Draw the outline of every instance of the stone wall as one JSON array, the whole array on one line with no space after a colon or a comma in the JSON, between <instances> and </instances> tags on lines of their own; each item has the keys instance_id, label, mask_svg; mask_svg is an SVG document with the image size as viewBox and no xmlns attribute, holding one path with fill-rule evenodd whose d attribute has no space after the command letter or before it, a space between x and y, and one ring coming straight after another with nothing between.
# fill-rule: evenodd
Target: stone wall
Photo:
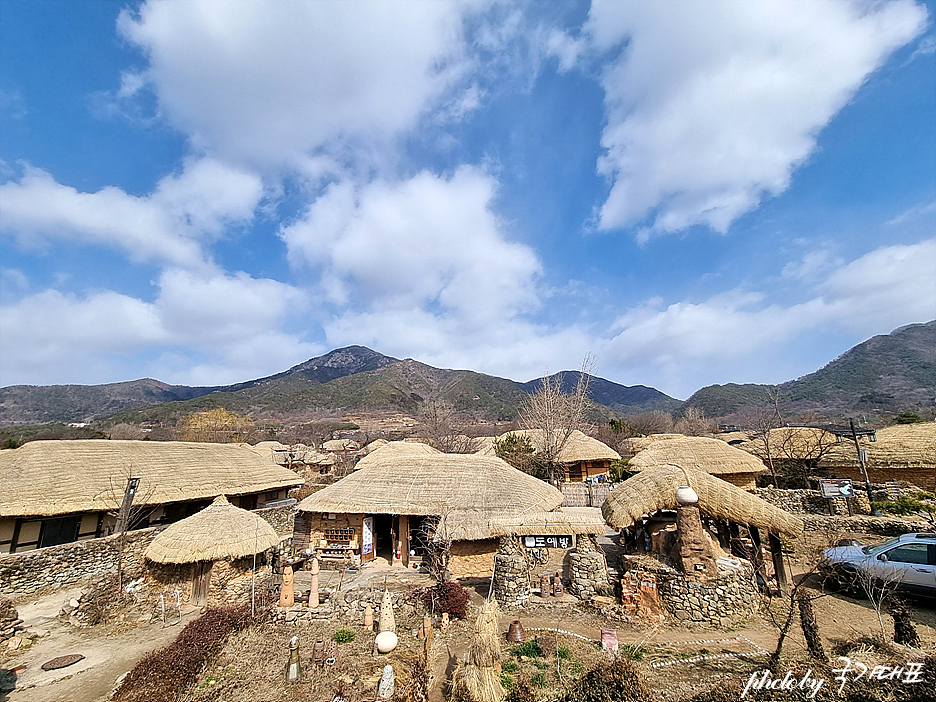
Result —
<instances>
[{"instance_id":1,"label":"stone wall","mask_svg":"<svg viewBox=\"0 0 936 702\"><path fill-rule=\"evenodd\" d=\"M869 466L868 470L869 478L872 482L881 484L892 481L906 482L925 490L936 491L936 470L932 467L904 468L876 468ZM850 478L858 485L865 483L859 467L835 467L828 470L831 477Z\"/></svg>"},{"instance_id":2,"label":"stone wall","mask_svg":"<svg viewBox=\"0 0 936 702\"><path fill-rule=\"evenodd\" d=\"M450 551L449 568L454 578L485 577L490 577L495 564L495 554L498 549L498 542L494 539L472 541L459 541L453 542Z\"/></svg>"},{"instance_id":3,"label":"stone wall","mask_svg":"<svg viewBox=\"0 0 936 702\"><path fill-rule=\"evenodd\" d=\"M531 595L531 586L529 569L527 559L519 542L516 537L506 536L500 538L500 545L495 557L495 565L493 581L494 596L500 605L507 607L514 607L523 606L529 599Z\"/></svg>"},{"instance_id":4,"label":"stone wall","mask_svg":"<svg viewBox=\"0 0 936 702\"><path fill-rule=\"evenodd\" d=\"M756 613L758 606L758 595L750 565L743 561L740 569L720 568L718 579L707 582L687 580L683 574L659 562L644 558L640 559L626 559L629 574L633 572L636 580L646 576L645 571L655 576L659 601L668 614L681 623L728 627Z\"/></svg>"},{"instance_id":5,"label":"stone wall","mask_svg":"<svg viewBox=\"0 0 936 702\"><path fill-rule=\"evenodd\" d=\"M93 578L117 571L118 549L120 534L106 537L75 542L13 554L0 554L0 595L18 595L31 593L49 587L56 588L81 583ZM143 552L155 536L166 527L159 526L127 532L123 566L126 581L142 576L144 568ZM267 520L281 536L291 533L296 505L257 510L255 513Z\"/></svg>"},{"instance_id":6,"label":"stone wall","mask_svg":"<svg viewBox=\"0 0 936 702\"><path fill-rule=\"evenodd\" d=\"M933 525L927 522L906 520L895 517L876 517L861 515L851 516L806 515L802 517L807 531L816 531L837 532L842 537L852 535L871 534L890 537L898 536L905 533L918 532L930 532L934 531Z\"/></svg>"},{"instance_id":7,"label":"stone wall","mask_svg":"<svg viewBox=\"0 0 936 702\"><path fill-rule=\"evenodd\" d=\"M801 489L782 489L770 487L752 489L753 494L767 502L788 512L796 514L828 514L828 508L826 500L815 490Z\"/></svg>"},{"instance_id":8,"label":"stone wall","mask_svg":"<svg viewBox=\"0 0 936 702\"><path fill-rule=\"evenodd\" d=\"M588 602L597 595L605 595L610 592L609 579L606 560L604 554L596 551L583 552L572 551L568 553L569 571L569 592L579 598Z\"/></svg>"}]
</instances>

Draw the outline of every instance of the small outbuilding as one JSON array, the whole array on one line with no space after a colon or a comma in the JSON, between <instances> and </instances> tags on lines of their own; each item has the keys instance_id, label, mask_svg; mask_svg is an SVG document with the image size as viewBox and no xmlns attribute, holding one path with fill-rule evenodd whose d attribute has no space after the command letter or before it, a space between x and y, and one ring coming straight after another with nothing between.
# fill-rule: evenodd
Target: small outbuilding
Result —
<instances>
[{"instance_id":1,"label":"small outbuilding","mask_svg":"<svg viewBox=\"0 0 936 702\"><path fill-rule=\"evenodd\" d=\"M606 444L575 429L570 435L559 455L559 462L564 468L564 481L569 482L581 482L597 476L605 476L609 474L611 461L620 460L621 456ZM496 438L501 439L509 435L527 437L536 451L542 451L545 442L544 431L537 429L527 429L509 432ZM477 454L495 456L494 440L482 441L481 447Z\"/></svg>"},{"instance_id":2,"label":"small outbuilding","mask_svg":"<svg viewBox=\"0 0 936 702\"><path fill-rule=\"evenodd\" d=\"M231 505L224 496L219 496L209 506L193 515L171 525L155 537L144 553L145 559L153 564L149 569L150 577L159 584L169 587L187 582L191 583L190 588L181 588L192 605L201 606L218 599L228 602L242 598L250 592L251 580L259 576L265 581L269 574L262 554L279 544L280 538L269 523L256 514Z\"/></svg>"}]
</instances>

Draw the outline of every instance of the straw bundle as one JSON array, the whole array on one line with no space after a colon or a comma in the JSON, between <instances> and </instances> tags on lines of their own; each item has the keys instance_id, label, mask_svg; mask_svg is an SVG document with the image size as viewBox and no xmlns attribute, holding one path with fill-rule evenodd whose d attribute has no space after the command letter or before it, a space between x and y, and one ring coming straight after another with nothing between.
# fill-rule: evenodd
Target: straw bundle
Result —
<instances>
[{"instance_id":1,"label":"straw bundle","mask_svg":"<svg viewBox=\"0 0 936 702\"><path fill-rule=\"evenodd\" d=\"M484 602L476 623L476 634L469 648L467 660L458 664L454 672L453 681L453 690L455 698L475 702L501 702L504 698L504 690L500 681L501 644L498 618L499 609L495 600Z\"/></svg>"},{"instance_id":2,"label":"straw bundle","mask_svg":"<svg viewBox=\"0 0 936 702\"><path fill-rule=\"evenodd\" d=\"M440 454L441 452L427 444L418 442L396 441L386 442L381 446L377 446L364 457L360 459L354 469L366 468L382 460L393 457L404 457ZM370 446L377 442L373 442L367 446Z\"/></svg>"},{"instance_id":3,"label":"straw bundle","mask_svg":"<svg viewBox=\"0 0 936 702\"><path fill-rule=\"evenodd\" d=\"M210 506L191 516L173 524L155 537L144 553L146 559L160 563L184 563L239 558L261 553L279 543L279 537L269 523L257 515L232 505L222 496L218 496Z\"/></svg>"},{"instance_id":4,"label":"straw bundle","mask_svg":"<svg viewBox=\"0 0 936 702\"><path fill-rule=\"evenodd\" d=\"M635 455L629 462L628 470L639 471L665 464L672 464L694 469L713 475L720 475L763 472L767 469L759 459L722 441L713 438L681 436L677 438L655 441Z\"/></svg>"},{"instance_id":5,"label":"straw bundle","mask_svg":"<svg viewBox=\"0 0 936 702\"><path fill-rule=\"evenodd\" d=\"M242 495L301 485L304 481L298 475L263 458L252 450L233 444L115 440L32 441L17 449L0 453L0 516L33 516L111 510L119 505L129 473L142 479L135 505L152 505L213 498L219 494Z\"/></svg>"},{"instance_id":6,"label":"straw bundle","mask_svg":"<svg viewBox=\"0 0 936 702\"><path fill-rule=\"evenodd\" d=\"M570 435L559 456L559 463L567 464L588 461L618 460L622 457L611 448L602 442L589 436L578 430L574 430ZM542 451L545 442L544 431L536 429L516 430L502 435L497 439L502 439L509 434L517 436L525 436L529 438L535 450ZM477 453L481 455L495 455L493 440L489 440L485 437L481 448Z\"/></svg>"},{"instance_id":7,"label":"straw bundle","mask_svg":"<svg viewBox=\"0 0 936 702\"><path fill-rule=\"evenodd\" d=\"M868 466L873 469L892 468L927 468L936 469L936 423L931 422L886 427L876 432L876 441L872 442L866 438L859 439L860 447L868 452ZM839 444L835 444L819 461L819 467L858 467L857 452L853 441L846 440Z\"/></svg>"},{"instance_id":8,"label":"straw bundle","mask_svg":"<svg viewBox=\"0 0 936 702\"><path fill-rule=\"evenodd\" d=\"M299 511L322 513L422 515L444 516L443 527L451 540L477 540L491 537L489 522L494 517L517 517L536 512L552 511L562 504L562 495L557 489L512 467L499 458L474 455L433 453L417 456L384 458L376 461L365 470L357 471L304 499L298 506Z\"/></svg>"},{"instance_id":9,"label":"straw bundle","mask_svg":"<svg viewBox=\"0 0 936 702\"><path fill-rule=\"evenodd\" d=\"M677 507L675 493L678 486L689 484L699 495L698 506L702 513L713 517L764 528L775 533L793 536L802 533L804 526L801 520L753 495L725 481L692 468L683 469L676 465L666 464L648 469L628 479L613 490L601 509L603 515L608 524L617 529L628 527L643 516L659 510L671 510Z\"/></svg>"}]
</instances>

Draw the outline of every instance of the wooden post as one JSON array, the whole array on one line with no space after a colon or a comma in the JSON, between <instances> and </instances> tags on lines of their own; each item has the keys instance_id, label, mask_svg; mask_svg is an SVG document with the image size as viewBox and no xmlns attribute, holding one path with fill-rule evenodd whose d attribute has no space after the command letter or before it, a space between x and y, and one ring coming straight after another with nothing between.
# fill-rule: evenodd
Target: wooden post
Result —
<instances>
[{"instance_id":1,"label":"wooden post","mask_svg":"<svg viewBox=\"0 0 936 702\"><path fill-rule=\"evenodd\" d=\"M768 539L769 547L771 551L773 564L777 583L782 594L789 594L789 584L782 549L782 542L778 535L768 531Z\"/></svg>"},{"instance_id":2,"label":"wooden post","mask_svg":"<svg viewBox=\"0 0 936 702\"><path fill-rule=\"evenodd\" d=\"M755 574L759 574L766 583L766 576L764 566L762 544L758 528L750 525L747 526L753 547L753 551L751 559L755 569Z\"/></svg>"},{"instance_id":3,"label":"wooden post","mask_svg":"<svg viewBox=\"0 0 936 702\"><path fill-rule=\"evenodd\" d=\"M718 537L719 544L724 551L730 555L731 551L731 540L727 520L720 519L715 521Z\"/></svg>"}]
</instances>

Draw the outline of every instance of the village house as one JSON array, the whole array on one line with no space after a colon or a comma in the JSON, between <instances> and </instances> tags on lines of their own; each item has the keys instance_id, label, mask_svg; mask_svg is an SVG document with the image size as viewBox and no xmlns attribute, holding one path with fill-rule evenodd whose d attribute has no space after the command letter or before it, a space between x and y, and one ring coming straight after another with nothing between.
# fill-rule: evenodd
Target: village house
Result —
<instances>
[{"instance_id":1,"label":"village house","mask_svg":"<svg viewBox=\"0 0 936 702\"><path fill-rule=\"evenodd\" d=\"M130 529L175 522L197 512L220 494L229 496L233 504L247 510L283 504L289 489L303 484L303 478L241 446L230 444L104 440L32 441L19 448L0 452L0 553L13 553L108 535L116 524L115 514L121 504L130 478L139 479L133 504L138 509Z\"/></svg>"},{"instance_id":2,"label":"village house","mask_svg":"<svg viewBox=\"0 0 936 702\"><path fill-rule=\"evenodd\" d=\"M611 461L620 460L621 456L606 444L577 430L573 430L560 452L558 462L564 467L564 482L582 482L590 478L609 475ZM541 451L545 441L543 431L538 429L516 430L500 436L496 439L502 439L509 434L528 437L535 451ZM486 438L477 453L481 455L495 456L494 438Z\"/></svg>"},{"instance_id":3,"label":"village house","mask_svg":"<svg viewBox=\"0 0 936 702\"><path fill-rule=\"evenodd\" d=\"M717 439L705 437L667 436L667 438L651 441L628 461L628 470L636 472L662 464L673 464L707 473L743 489L752 489L756 487L756 477L767 470L757 457Z\"/></svg>"},{"instance_id":4,"label":"village house","mask_svg":"<svg viewBox=\"0 0 936 702\"><path fill-rule=\"evenodd\" d=\"M863 482L858 455L859 448L867 455L866 465L869 478L873 484L895 481L904 481L926 490L936 491L936 422L925 422L887 427L879 430L873 436L865 435L859 437L859 447L847 437L843 437L842 441L831 446L818 461L817 468L829 476Z\"/></svg>"},{"instance_id":5,"label":"village house","mask_svg":"<svg viewBox=\"0 0 936 702\"><path fill-rule=\"evenodd\" d=\"M444 541L450 544L448 568L454 577L489 577L492 572L501 537L506 533L533 535L539 528L552 539L538 546L562 550L551 562L561 564L565 552L574 547L577 534L604 532L604 524L597 509L561 512L562 494L554 487L516 469L497 457L426 452L412 455L387 455L299 502L292 547L298 551L308 549L319 555L325 568L384 559L391 565L420 566L430 557L433 541ZM383 447L371 455L375 457L389 448Z\"/></svg>"}]
</instances>

